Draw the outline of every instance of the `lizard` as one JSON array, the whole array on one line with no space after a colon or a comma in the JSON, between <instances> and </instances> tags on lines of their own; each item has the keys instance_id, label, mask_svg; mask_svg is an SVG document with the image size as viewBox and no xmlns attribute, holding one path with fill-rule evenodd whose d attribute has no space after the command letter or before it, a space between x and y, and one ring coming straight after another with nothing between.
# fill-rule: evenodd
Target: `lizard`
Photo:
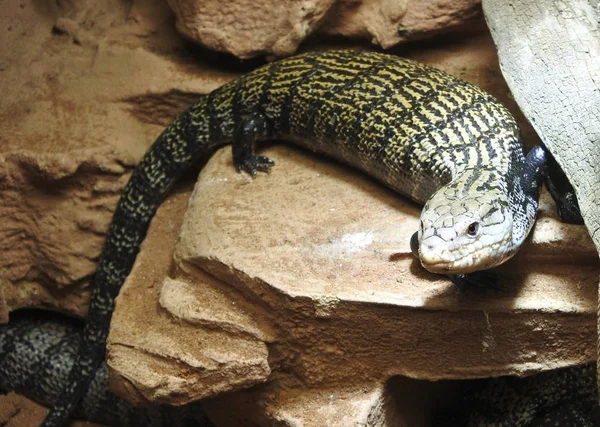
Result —
<instances>
[{"instance_id":1,"label":"lizard","mask_svg":"<svg viewBox=\"0 0 600 427\"><path fill-rule=\"evenodd\" d=\"M270 170L274 163L271 159L255 154L255 143L268 140L282 140L333 158L365 172L402 195L424 206L420 216L420 226L410 242L422 266L430 272L449 275L458 286L469 284L472 273L497 266L513 256L532 228L536 215L546 156L543 147L535 147L525 156L518 126L509 111L496 99L479 88L442 71L413 61L382 53L335 50L306 53L267 64L211 92L178 116L158 137L133 172L117 204L93 281L89 308L79 353L63 390L42 425L46 427L59 426L66 421L89 384L97 367L104 359L106 341L115 299L134 262L151 220L162 199L179 177L201 158L208 156L222 146L231 144L234 164L237 170L253 175Z\"/></svg>"}]
</instances>

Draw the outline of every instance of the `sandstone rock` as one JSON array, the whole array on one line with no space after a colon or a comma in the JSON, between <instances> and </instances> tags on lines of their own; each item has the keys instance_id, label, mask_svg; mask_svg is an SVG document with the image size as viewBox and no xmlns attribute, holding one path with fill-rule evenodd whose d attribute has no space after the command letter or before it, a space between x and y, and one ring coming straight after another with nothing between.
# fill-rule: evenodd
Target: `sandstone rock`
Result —
<instances>
[{"instance_id":1,"label":"sandstone rock","mask_svg":"<svg viewBox=\"0 0 600 427\"><path fill-rule=\"evenodd\" d=\"M182 41L164 21L170 10L167 5L158 6L152 2L136 2L130 11L132 19L128 20L124 7L95 2L65 2L40 8L26 1L9 1L0 19L6 37L0 47L0 83L3 99L0 110L3 125L0 134L0 232L0 285L1 294L0 319L6 323L9 311L25 307L43 307L83 317L87 309L88 282L95 269L113 209L134 165L168 120L190 104L199 92L206 92L228 80L228 73L218 74L207 64L204 75L198 79L193 66L177 70L167 58L179 55ZM155 49L163 49L160 55L147 46L147 36L156 34Z\"/></svg>"},{"instance_id":2,"label":"sandstone rock","mask_svg":"<svg viewBox=\"0 0 600 427\"><path fill-rule=\"evenodd\" d=\"M442 0L431 2L376 0L274 0L259 2L246 0L242 1L168 0L177 17L177 28L186 37L212 49L230 53L242 59L263 55L272 56L287 56L293 54L304 40L312 34L323 34L365 39L385 49L404 41L426 38L440 33L481 24L480 2L473 0L450 1Z\"/></svg>"},{"instance_id":3,"label":"sandstone rock","mask_svg":"<svg viewBox=\"0 0 600 427\"><path fill-rule=\"evenodd\" d=\"M176 281L166 276L172 269L169 252L173 250L191 191L188 187L167 200L159 210L152 225L141 256L118 300L118 307L111 330L108 359L112 369L113 391L138 404L158 402L183 403L200 397L217 396L203 401L203 409L218 426L252 425L297 425L332 426L360 422L375 426L389 425L394 390L390 390L379 383L364 383L313 389L298 388L298 381L280 372L273 374L280 379L263 387L231 393L231 391L266 381L270 376L270 364L278 366L285 353L266 347L273 343L275 332L265 318L264 312L248 302L250 295L241 295L229 286L195 269L192 282L181 270ZM416 427L411 423L394 425ZM145 315L147 322L138 322ZM183 345L185 356L179 353Z\"/></svg>"},{"instance_id":4,"label":"sandstone rock","mask_svg":"<svg viewBox=\"0 0 600 427\"><path fill-rule=\"evenodd\" d=\"M213 399L203 400L203 407L206 411L219 426L257 425L308 426L334 426L363 425L371 427L428 427L432 425L434 412L456 408L458 403L457 397L461 396L459 381L440 381L436 382L420 381L404 377L394 377L384 385L378 384L355 384L349 387L341 386L316 390L292 390L274 385L234 393ZM231 407L240 408L240 411L229 411Z\"/></svg>"},{"instance_id":5,"label":"sandstone rock","mask_svg":"<svg viewBox=\"0 0 600 427\"><path fill-rule=\"evenodd\" d=\"M221 426L254 425L268 426L272 425L291 426L340 426L361 425L376 427L421 427L417 424L407 424L402 419L400 423L392 417L395 408L386 388L377 384L357 384L350 387L340 387L318 390L288 390L275 387L266 387L258 393L254 392L239 392L227 397L207 400L202 407L211 415L214 422ZM241 411L232 411L227 408L241 408Z\"/></svg>"},{"instance_id":6,"label":"sandstone rock","mask_svg":"<svg viewBox=\"0 0 600 427\"><path fill-rule=\"evenodd\" d=\"M314 384L343 381L348 378L372 380L396 374L425 379L459 378L524 373L593 360L593 353L596 273L599 267L592 244L584 228L556 223L548 206L542 209L538 228L555 227L552 235L571 234L572 238L559 241L542 238L549 235L536 229L527 249L501 269L503 290L489 295L473 292L463 295L445 278L425 273L412 257L408 243L411 235L418 226L418 208L346 168L278 145L264 152L277 161L277 168L268 177L250 178L227 169L231 161L229 151L220 151L204 169L192 196L175 255L181 269L189 270L191 264L213 274L259 301L283 335L277 339L303 356L286 369L297 373L305 383ZM557 246L575 258L557 258ZM571 321L574 313L581 315L576 323ZM425 326L444 324L443 330ZM542 314L551 309L553 315Z\"/></svg>"},{"instance_id":7,"label":"sandstone rock","mask_svg":"<svg viewBox=\"0 0 600 427\"><path fill-rule=\"evenodd\" d=\"M104 231L108 226L109 218L106 212L113 209L127 177L127 169L116 155L108 150L92 149L56 154L47 153L39 154L23 151L8 153L0 158L0 214L4 220L0 233L0 250L3 255L2 275L7 279L2 290L8 311L26 306L49 307L79 315L85 307L88 295L87 289L83 286L95 270L96 262L95 258L102 248ZM56 301L55 293L65 292L64 296Z\"/></svg>"},{"instance_id":8,"label":"sandstone rock","mask_svg":"<svg viewBox=\"0 0 600 427\"><path fill-rule=\"evenodd\" d=\"M108 345L114 384L121 397L140 403L154 402L182 404L197 398L217 397L206 406L217 413L227 405L244 407L239 416L227 414L234 426L247 419L265 426L277 421L287 425L322 425L333 412L317 417L315 411L330 395L343 396L367 383L367 390L376 390L395 375L432 380L508 375L523 375L595 359L595 301L598 264L592 243L583 227L557 223L550 198L544 193L540 221L523 251L501 269L502 289L460 294L447 279L425 272L411 256L408 240L418 222L418 208L353 170L289 147L275 146L263 151L278 162L272 173L254 180L233 170L229 148L219 151L203 169L178 232L188 192L177 193L160 208L133 271L118 300ZM387 419L381 402L389 395L371 398L351 393L344 399L363 412ZM258 385L249 391L230 394L251 385ZM340 417L339 422L325 425L348 425ZM569 235L560 242L552 236ZM168 254L174 247L176 263ZM574 256L560 256L559 249Z\"/></svg>"},{"instance_id":9,"label":"sandstone rock","mask_svg":"<svg viewBox=\"0 0 600 427\"><path fill-rule=\"evenodd\" d=\"M316 33L336 36L340 35L353 38L361 38L386 49L403 42L428 38L438 34L453 31L471 31L475 28L483 28L483 22L481 18L480 2L476 0L465 0L455 1L439 0L427 2L414 1L376 0L338 0L327 14L326 18Z\"/></svg>"},{"instance_id":10,"label":"sandstone rock","mask_svg":"<svg viewBox=\"0 0 600 427\"><path fill-rule=\"evenodd\" d=\"M237 388L244 388L266 380L270 372L266 343L272 340L271 328L263 319L253 317L256 310L245 310L249 304L239 297L232 297L229 291L210 285L216 280L201 272L197 272L200 282L194 281L192 287L183 277L176 280L165 278L170 271L172 254L189 195L189 191L171 196L163 205L152 224L150 234L142 247L147 257L140 258L118 298L119 319L111 325L110 348L107 357L112 373L120 375L118 380L113 379L112 389L121 396L137 404L160 402L175 404L181 404Z\"/></svg>"}]
</instances>

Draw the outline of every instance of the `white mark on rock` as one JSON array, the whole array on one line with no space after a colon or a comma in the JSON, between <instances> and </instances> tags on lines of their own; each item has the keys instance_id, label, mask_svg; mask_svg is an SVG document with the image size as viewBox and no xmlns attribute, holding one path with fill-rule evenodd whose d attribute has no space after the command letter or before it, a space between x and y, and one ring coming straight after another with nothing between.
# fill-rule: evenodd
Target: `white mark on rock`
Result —
<instances>
[{"instance_id":1,"label":"white mark on rock","mask_svg":"<svg viewBox=\"0 0 600 427\"><path fill-rule=\"evenodd\" d=\"M363 249L369 245L374 241L374 232L358 232L344 235L341 240L344 245L347 252L357 252Z\"/></svg>"},{"instance_id":2,"label":"white mark on rock","mask_svg":"<svg viewBox=\"0 0 600 427\"><path fill-rule=\"evenodd\" d=\"M490 320L488 311L483 312L485 319L486 329L483 334L482 341L482 349L484 353L489 351L493 351L496 347L496 344L494 334L492 330L492 326Z\"/></svg>"}]
</instances>

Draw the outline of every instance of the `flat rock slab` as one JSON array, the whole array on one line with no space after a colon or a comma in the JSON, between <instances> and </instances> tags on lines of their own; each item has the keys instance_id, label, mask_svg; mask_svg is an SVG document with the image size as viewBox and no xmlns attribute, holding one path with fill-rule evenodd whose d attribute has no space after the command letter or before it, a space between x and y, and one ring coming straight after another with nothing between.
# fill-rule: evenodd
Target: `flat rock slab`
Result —
<instances>
[{"instance_id":1,"label":"flat rock slab","mask_svg":"<svg viewBox=\"0 0 600 427\"><path fill-rule=\"evenodd\" d=\"M223 427L244 425L318 426L358 426L383 427L391 425L401 427L422 427L405 423L405 421L390 423L391 418L386 412L393 413L393 407L387 388L376 384L364 384L347 387L337 387L314 390L305 390L301 392L291 389L283 389L275 385L264 387L259 391L253 390L240 392L203 402L203 407L216 425ZM230 409L237 408L236 412Z\"/></svg>"},{"instance_id":2,"label":"flat rock slab","mask_svg":"<svg viewBox=\"0 0 600 427\"><path fill-rule=\"evenodd\" d=\"M368 384L381 384L394 375L430 380L475 378L511 374L522 375L594 360L596 283L600 268L594 248L584 227L562 224L555 219L553 202L544 193L538 223L520 254L499 269L501 289L459 291L444 277L425 272L411 255L408 240L417 227L420 208L355 170L289 146L275 145L262 151L278 163L271 173L253 178L235 172L228 147L216 153L202 170L180 228L187 193L179 192L161 207L118 302L109 340L109 361L118 393L129 400L180 404L267 382L251 390L263 415L271 413L283 389L302 394ZM308 410L302 425L320 425L308 422ZM176 262L170 261L173 248Z\"/></svg>"}]
</instances>

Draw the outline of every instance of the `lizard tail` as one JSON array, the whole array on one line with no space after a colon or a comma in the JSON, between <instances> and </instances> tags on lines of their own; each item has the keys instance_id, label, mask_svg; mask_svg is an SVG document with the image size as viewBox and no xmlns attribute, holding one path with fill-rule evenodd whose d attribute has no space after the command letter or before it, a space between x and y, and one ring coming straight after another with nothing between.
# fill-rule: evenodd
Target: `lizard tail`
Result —
<instances>
[{"instance_id":1,"label":"lizard tail","mask_svg":"<svg viewBox=\"0 0 600 427\"><path fill-rule=\"evenodd\" d=\"M81 329L77 323L65 317L49 312L25 311L12 313L9 324L0 326L0 388L4 391L14 391L42 404L51 404L58 394L60 384L67 376L78 349ZM108 389L108 371L106 363L101 363L100 367L96 370L92 385L84 394L81 403L73 413L76 417L92 422L118 427L183 427L191 425L202 427L214 427L197 404L193 404L177 407L162 405L138 408L112 394Z\"/></svg>"},{"instance_id":2,"label":"lizard tail","mask_svg":"<svg viewBox=\"0 0 600 427\"><path fill-rule=\"evenodd\" d=\"M115 301L121 287L132 268L141 244L144 239L151 220L161 202L172 186L182 174L201 157L209 155L223 143L211 142L209 129L211 120L207 114L197 114L205 111L207 96L189 109L168 126L145 155L133 173L120 198L109 229L101 258L92 283L93 289L79 352L60 395L44 421L42 427L57 427L62 425L70 416L90 384L98 367L104 359L106 341Z\"/></svg>"}]
</instances>

